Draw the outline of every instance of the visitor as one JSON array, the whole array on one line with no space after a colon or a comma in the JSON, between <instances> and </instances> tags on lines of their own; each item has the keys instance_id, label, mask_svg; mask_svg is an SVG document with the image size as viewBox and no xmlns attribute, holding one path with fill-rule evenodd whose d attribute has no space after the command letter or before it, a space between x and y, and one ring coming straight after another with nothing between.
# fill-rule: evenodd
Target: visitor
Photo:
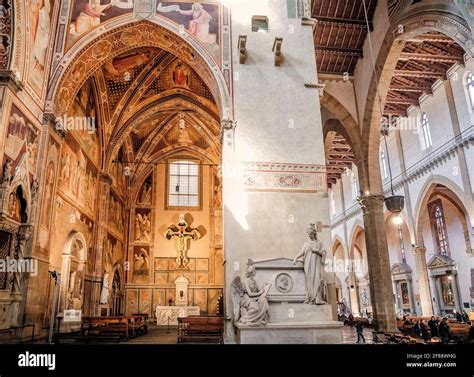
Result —
<instances>
[{"instance_id":1,"label":"visitor","mask_svg":"<svg viewBox=\"0 0 474 377\"><path fill-rule=\"evenodd\" d=\"M363 324L361 321L357 321L355 324L357 336L357 343L360 343L360 340L361 338L364 344L366 342L363 333Z\"/></svg>"},{"instance_id":2,"label":"visitor","mask_svg":"<svg viewBox=\"0 0 474 377\"><path fill-rule=\"evenodd\" d=\"M368 322L369 326L372 326L373 324L373 318L371 314L369 312L368 317Z\"/></svg>"},{"instance_id":3,"label":"visitor","mask_svg":"<svg viewBox=\"0 0 474 377\"><path fill-rule=\"evenodd\" d=\"M474 343L474 322L469 321L468 323L470 326L468 335L467 340L468 343Z\"/></svg>"},{"instance_id":4,"label":"visitor","mask_svg":"<svg viewBox=\"0 0 474 377\"><path fill-rule=\"evenodd\" d=\"M403 316L403 324L406 325L411 325L412 323L410 319L409 319L405 316Z\"/></svg>"},{"instance_id":5,"label":"visitor","mask_svg":"<svg viewBox=\"0 0 474 377\"><path fill-rule=\"evenodd\" d=\"M443 343L449 343L453 338L451 330L449 326L448 321L446 317L444 317L439 325L438 332L439 330L439 335Z\"/></svg>"},{"instance_id":6,"label":"visitor","mask_svg":"<svg viewBox=\"0 0 474 377\"><path fill-rule=\"evenodd\" d=\"M434 319L436 318L433 315L429 321L428 320L428 324L430 331L431 337L437 337L439 336L438 329L438 321Z\"/></svg>"},{"instance_id":7,"label":"visitor","mask_svg":"<svg viewBox=\"0 0 474 377\"><path fill-rule=\"evenodd\" d=\"M420 320L421 334L425 342L426 342L430 341L431 337L430 334L429 327L425 322L424 320Z\"/></svg>"},{"instance_id":8,"label":"visitor","mask_svg":"<svg viewBox=\"0 0 474 377\"><path fill-rule=\"evenodd\" d=\"M416 321L414 326L412 330L414 335L418 337L421 337L422 335L422 331L420 323L422 321Z\"/></svg>"},{"instance_id":9,"label":"visitor","mask_svg":"<svg viewBox=\"0 0 474 377\"><path fill-rule=\"evenodd\" d=\"M469 321L469 317L466 311L464 309L462 313L462 318L464 323L468 323Z\"/></svg>"},{"instance_id":10,"label":"visitor","mask_svg":"<svg viewBox=\"0 0 474 377\"><path fill-rule=\"evenodd\" d=\"M352 313L351 313L348 318L349 320L349 325L352 326L354 325L354 317Z\"/></svg>"},{"instance_id":11,"label":"visitor","mask_svg":"<svg viewBox=\"0 0 474 377\"><path fill-rule=\"evenodd\" d=\"M463 322L463 318L462 314L458 311L455 311L455 317L458 323L462 323Z\"/></svg>"}]
</instances>

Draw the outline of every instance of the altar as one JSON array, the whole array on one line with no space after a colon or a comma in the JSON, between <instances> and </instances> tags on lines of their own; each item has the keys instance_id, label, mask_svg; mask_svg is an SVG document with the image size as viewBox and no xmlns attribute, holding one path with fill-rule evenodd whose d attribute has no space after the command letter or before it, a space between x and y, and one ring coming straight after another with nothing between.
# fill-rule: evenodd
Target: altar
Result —
<instances>
[{"instance_id":1,"label":"altar","mask_svg":"<svg viewBox=\"0 0 474 377\"><path fill-rule=\"evenodd\" d=\"M178 318L181 318L191 316L200 316L200 306L188 306L188 292L189 280L182 275L175 280L175 287L176 293L175 306L156 306L156 315L157 325L178 325Z\"/></svg>"},{"instance_id":2,"label":"altar","mask_svg":"<svg viewBox=\"0 0 474 377\"><path fill-rule=\"evenodd\" d=\"M200 315L200 306L156 306L156 315L157 325L168 325L168 318L169 320L169 325L178 326L178 318L186 317L191 316L196 316Z\"/></svg>"}]
</instances>

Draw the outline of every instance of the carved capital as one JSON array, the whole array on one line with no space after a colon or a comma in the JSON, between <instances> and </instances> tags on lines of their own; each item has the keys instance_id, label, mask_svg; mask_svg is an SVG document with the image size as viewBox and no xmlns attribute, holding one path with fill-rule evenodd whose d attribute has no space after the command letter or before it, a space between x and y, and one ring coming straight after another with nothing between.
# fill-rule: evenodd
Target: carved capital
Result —
<instances>
[{"instance_id":1,"label":"carved capital","mask_svg":"<svg viewBox=\"0 0 474 377\"><path fill-rule=\"evenodd\" d=\"M222 132L231 131L235 130L236 126L237 126L237 122L227 118L228 119L223 119L221 122L221 126Z\"/></svg>"},{"instance_id":2,"label":"carved capital","mask_svg":"<svg viewBox=\"0 0 474 377\"><path fill-rule=\"evenodd\" d=\"M16 93L24 89L24 85L20 79L20 75L11 70L0 70L0 86L6 86Z\"/></svg>"},{"instance_id":3,"label":"carved capital","mask_svg":"<svg viewBox=\"0 0 474 377\"><path fill-rule=\"evenodd\" d=\"M21 225L18 230L18 234L17 236L19 240L22 240L27 241L31 236L33 234L34 228L32 225Z\"/></svg>"},{"instance_id":4,"label":"carved capital","mask_svg":"<svg viewBox=\"0 0 474 377\"><path fill-rule=\"evenodd\" d=\"M364 215L377 212L383 212L384 199L384 195L370 195L366 196L361 196L357 198L357 200L361 207Z\"/></svg>"},{"instance_id":5,"label":"carved capital","mask_svg":"<svg viewBox=\"0 0 474 377\"><path fill-rule=\"evenodd\" d=\"M102 172L100 173L99 174L99 181L106 184L111 185L112 185L112 181L113 183L111 176L107 173Z\"/></svg>"}]
</instances>

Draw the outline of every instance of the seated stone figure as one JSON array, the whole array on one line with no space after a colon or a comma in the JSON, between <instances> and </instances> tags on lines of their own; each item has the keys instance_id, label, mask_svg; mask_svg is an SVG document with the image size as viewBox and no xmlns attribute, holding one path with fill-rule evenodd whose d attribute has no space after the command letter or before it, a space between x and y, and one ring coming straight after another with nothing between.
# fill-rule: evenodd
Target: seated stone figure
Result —
<instances>
[{"instance_id":1,"label":"seated stone figure","mask_svg":"<svg viewBox=\"0 0 474 377\"><path fill-rule=\"evenodd\" d=\"M237 321L239 323L251 326L258 326L265 325L268 319L268 313L269 305L266 297L271 284L266 284L260 289L256 280L254 279L256 272L253 262L249 260L246 272L246 278L244 284L239 277L235 278L233 283L234 295L234 317Z\"/></svg>"}]
</instances>

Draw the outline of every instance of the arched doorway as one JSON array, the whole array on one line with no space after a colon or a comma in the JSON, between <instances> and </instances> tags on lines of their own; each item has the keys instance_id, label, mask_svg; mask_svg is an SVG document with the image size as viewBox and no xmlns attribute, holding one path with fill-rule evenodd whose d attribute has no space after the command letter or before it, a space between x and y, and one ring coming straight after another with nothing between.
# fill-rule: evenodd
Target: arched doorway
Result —
<instances>
[{"instance_id":1,"label":"arched doorway","mask_svg":"<svg viewBox=\"0 0 474 377\"><path fill-rule=\"evenodd\" d=\"M117 268L114 273L112 281L112 305L111 316L119 316L124 314L124 297L123 282L119 267Z\"/></svg>"},{"instance_id":2,"label":"arched doorway","mask_svg":"<svg viewBox=\"0 0 474 377\"><path fill-rule=\"evenodd\" d=\"M59 310L63 315L66 310L82 311L84 302L84 281L85 269L87 258L87 245L83 233L73 232L69 236L64 247L64 251L62 257L61 280L61 295L60 299ZM69 329L68 323L63 329Z\"/></svg>"}]
</instances>

